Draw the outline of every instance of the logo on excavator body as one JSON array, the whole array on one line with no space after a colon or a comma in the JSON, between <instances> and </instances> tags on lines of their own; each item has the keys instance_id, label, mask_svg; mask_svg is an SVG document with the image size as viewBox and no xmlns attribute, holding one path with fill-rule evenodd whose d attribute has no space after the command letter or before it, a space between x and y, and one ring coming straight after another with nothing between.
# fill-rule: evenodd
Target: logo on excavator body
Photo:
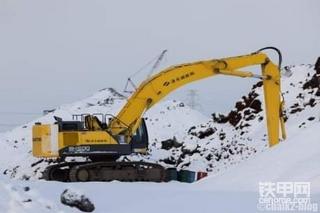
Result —
<instances>
[{"instance_id":1,"label":"logo on excavator body","mask_svg":"<svg viewBox=\"0 0 320 213\"><path fill-rule=\"evenodd\" d=\"M167 87L168 86L171 84L178 82L181 80L183 80L189 78L189 77L194 75L195 74L192 70L191 72L183 75L179 77L171 79L171 81L167 81L163 83L163 86Z\"/></svg>"}]
</instances>

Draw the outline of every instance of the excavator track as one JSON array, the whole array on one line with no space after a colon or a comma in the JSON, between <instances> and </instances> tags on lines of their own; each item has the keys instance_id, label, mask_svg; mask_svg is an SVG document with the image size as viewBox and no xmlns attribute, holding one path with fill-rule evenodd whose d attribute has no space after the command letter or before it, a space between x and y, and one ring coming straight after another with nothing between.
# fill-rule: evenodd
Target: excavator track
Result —
<instances>
[{"instance_id":1,"label":"excavator track","mask_svg":"<svg viewBox=\"0 0 320 213\"><path fill-rule=\"evenodd\" d=\"M47 167L43 174L43 179L51 181L72 182L104 181L111 181L116 180L126 182L143 181L156 182L160 182L165 181L166 176L166 172L164 168L157 164L142 162L90 162L82 163L70 162L68 163L63 163L54 165Z\"/></svg>"},{"instance_id":2,"label":"excavator track","mask_svg":"<svg viewBox=\"0 0 320 213\"><path fill-rule=\"evenodd\" d=\"M66 162L65 163L61 163L48 166L43 172L42 175L42 179L49 181L55 181L68 182L69 178L69 175L70 167L74 165L78 165L80 163L76 163Z\"/></svg>"}]
</instances>

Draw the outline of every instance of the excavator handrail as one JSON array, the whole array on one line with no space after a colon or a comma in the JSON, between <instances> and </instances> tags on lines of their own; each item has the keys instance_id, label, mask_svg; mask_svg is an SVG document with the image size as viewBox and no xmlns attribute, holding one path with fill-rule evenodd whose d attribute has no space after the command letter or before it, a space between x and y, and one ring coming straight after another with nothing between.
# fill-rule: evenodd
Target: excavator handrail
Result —
<instances>
[{"instance_id":1,"label":"excavator handrail","mask_svg":"<svg viewBox=\"0 0 320 213\"><path fill-rule=\"evenodd\" d=\"M74 121L74 118L81 117L81 122L84 122L84 117L89 115L94 116L98 115L102 115L104 120L100 121L103 123L107 123L107 116L111 117L111 118L116 120L118 121L128 129L129 129L130 131L131 127L125 124L125 123L115 116L109 113L83 113L79 114L73 114L72 117ZM123 128L121 127L113 127L116 128Z\"/></svg>"}]
</instances>

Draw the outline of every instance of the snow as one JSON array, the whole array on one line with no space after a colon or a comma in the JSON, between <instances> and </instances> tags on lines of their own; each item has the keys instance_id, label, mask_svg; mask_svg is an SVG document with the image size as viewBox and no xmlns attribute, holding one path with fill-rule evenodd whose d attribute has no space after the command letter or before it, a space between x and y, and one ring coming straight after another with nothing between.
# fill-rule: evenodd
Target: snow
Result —
<instances>
[{"instance_id":1,"label":"snow","mask_svg":"<svg viewBox=\"0 0 320 213\"><path fill-rule=\"evenodd\" d=\"M234 125L229 122L217 122L186 106L182 102L171 100L160 103L145 114L150 138L149 155L135 155L127 157L132 160L142 160L161 163L165 167L175 166L179 169L188 169L196 171L209 171L209 177L192 184L175 182L163 183L124 183L115 181L111 182L73 183L47 182L42 180L38 180L44 167L51 163L33 158L30 152L31 148L31 127L34 122L53 122L53 115L72 120L72 114L91 113L99 112L116 114L125 102L125 98L111 89L104 89L89 97L71 104L64 105L58 108L53 112L23 126L14 129L0 136L0 141L2 145L0 152L0 207L5 212L79 212L75 208L71 208L60 203L60 195L66 189L78 191L87 196L94 204L96 208L95 212L155 212L240 212L257 212L258 187L259 182L294 181L306 181L311 183L311 199L320 205L320 131L320 99L316 94L317 88L303 89L303 85L312 78L314 71L312 65L289 66L282 79L283 92L286 103L285 109L288 119L286 123L288 138L273 148L268 148L267 143L263 104L261 112L248 107L240 110L235 106L234 111L241 115L239 122ZM174 139L182 145L168 149L162 149L161 142L168 139ZM263 103L262 88L258 86L251 91L258 95L254 100L259 100ZM243 98L239 100L244 105Z\"/></svg>"},{"instance_id":2,"label":"snow","mask_svg":"<svg viewBox=\"0 0 320 213\"><path fill-rule=\"evenodd\" d=\"M62 212L80 212L75 209L65 206L59 203L60 194L67 188L78 190L81 188L81 193L83 193L95 204L96 212L109 212L113 213L120 212L150 212L150 208L154 212L171 212L175 211L192 212L212 212L212 209L222 212L235 211L239 205L243 206L242 201L238 199L240 194L245 195L248 199L247 206L253 210L255 209L254 201L255 193L249 192L243 192L235 193L231 197L229 193L210 190L199 190L195 184L190 185L174 182L165 184L147 183L121 183L116 181L109 183L73 183L71 184L46 182L42 181L30 181L26 183L13 181L17 190L21 192L24 185L30 186L30 193L25 197L37 201L41 196L47 198L32 204L29 209L37 210L39 212L44 209L48 209L47 206L54 212L58 209ZM235 202L234 206L226 206L224 200L228 200L231 202ZM27 207L21 207L18 212L29 212ZM23 205L20 198L15 198L19 205ZM8 197L14 192L9 190ZM52 203L47 201L52 199Z\"/></svg>"},{"instance_id":3,"label":"snow","mask_svg":"<svg viewBox=\"0 0 320 213\"><path fill-rule=\"evenodd\" d=\"M259 182L270 181L274 182L281 181L290 181L297 182L302 181L310 182L314 191L320 194L320 174L319 170L320 164L320 140L319 142L320 134L319 130L320 126L319 122L306 129L302 130L300 134L294 137L293 137L275 147L252 158L245 163L231 168L227 171L218 175L213 175L205 180L202 181L200 185L206 188L208 187L222 190L223 189L233 189L237 190L241 189L250 190L256 190ZM225 181L227 178L228 182Z\"/></svg>"}]
</instances>

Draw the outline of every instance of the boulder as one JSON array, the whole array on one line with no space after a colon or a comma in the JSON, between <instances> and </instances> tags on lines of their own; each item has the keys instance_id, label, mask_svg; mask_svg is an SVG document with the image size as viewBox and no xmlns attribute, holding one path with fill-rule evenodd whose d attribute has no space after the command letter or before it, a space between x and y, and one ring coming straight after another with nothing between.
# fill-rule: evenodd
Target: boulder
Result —
<instances>
[{"instance_id":1,"label":"boulder","mask_svg":"<svg viewBox=\"0 0 320 213\"><path fill-rule=\"evenodd\" d=\"M77 208L81 211L86 212L93 212L95 208L94 204L84 195L78 192L73 191L69 189L65 189L67 190L64 190L60 197L61 203L68 206Z\"/></svg>"}]
</instances>

